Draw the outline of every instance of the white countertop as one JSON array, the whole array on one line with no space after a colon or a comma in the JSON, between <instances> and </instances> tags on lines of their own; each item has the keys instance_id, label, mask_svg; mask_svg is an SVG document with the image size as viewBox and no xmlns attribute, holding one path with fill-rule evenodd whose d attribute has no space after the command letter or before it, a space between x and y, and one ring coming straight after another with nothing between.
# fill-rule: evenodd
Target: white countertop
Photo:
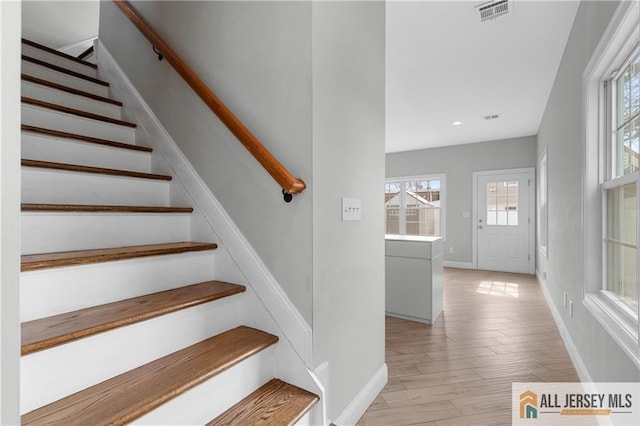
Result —
<instances>
[{"instance_id":1,"label":"white countertop","mask_svg":"<svg viewBox=\"0 0 640 426\"><path fill-rule=\"evenodd\" d=\"M413 235L405 235L385 234L385 240L400 241L424 242L431 243L442 239L442 237L421 236Z\"/></svg>"}]
</instances>

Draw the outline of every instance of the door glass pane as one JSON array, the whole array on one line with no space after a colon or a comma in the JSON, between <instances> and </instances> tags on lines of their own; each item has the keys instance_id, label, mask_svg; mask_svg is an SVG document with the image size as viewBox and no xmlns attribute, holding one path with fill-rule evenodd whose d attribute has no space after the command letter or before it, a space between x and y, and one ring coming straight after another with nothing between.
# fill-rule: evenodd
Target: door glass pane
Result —
<instances>
[{"instance_id":1,"label":"door glass pane","mask_svg":"<svg viewBox=\"0 0 640 426\"><path fill-rule=\"evenodd\" d=\"M497 225L508 225L507 207L508 203L508 187L506 181L502 181L497 183Z\"/></svg>"},{"instance_id":2,"label":"door glass pane","mask_svg":"<svg viewBox=\"0 0 640 426\"><path fill-rule=\"evenodd\" d=\"M518 181L499 181L497 182L488 182L486 195L487 199L487 225L514 226L518 226L518 207L519 203L518 196Z\"/></svg>"},{"instance_id":3,"label":"door glass pane","mask_svg":"<svg viewBox=\"0 0 640 426\"><path fill-rule=\"evenodd\" d=\"M497 190L498 182L488 182L486 195L487 201L487 225L497 225Z\"/></svg>"},{"instance_id":4,"label":"door glass pane","mask_svg":"<svg viewBox=\"0 0 640 426\"><path fill-rule=\"evenodd\" d=\"M508 219L507 224L513 226L518 226L518 206L519 198L518 189L519 191L518 181L512 181L507 183L508 201L506 207L508 214Z\"/></svg>"},{"instance_id":5,"label":"door glass pane","mask_svg":"<svg viewBox=\"0 0 640 426\"><path fill-rule=\"evenodd\" d=\"M607 246L607 290L613 293L638 315L637 296L637 211L636 183L634 182L606 191L607 213Z\"/></svg>"}]
</instances>

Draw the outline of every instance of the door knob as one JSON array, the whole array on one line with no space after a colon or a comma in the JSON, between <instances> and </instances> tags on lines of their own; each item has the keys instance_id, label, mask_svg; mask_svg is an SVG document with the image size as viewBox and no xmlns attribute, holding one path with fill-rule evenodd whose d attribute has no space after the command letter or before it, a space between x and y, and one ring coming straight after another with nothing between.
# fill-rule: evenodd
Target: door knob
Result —
<instances>
[{"instance_id":1,"label":"door knob","mask_svg":"<svg viewBox=\"0 0 640 426\"><path fill-rule=\"evenodd\" d=\"M480 225L479 224L478 229L482 229L483 227L484 226Z\"/></svg>"}]
</instances>

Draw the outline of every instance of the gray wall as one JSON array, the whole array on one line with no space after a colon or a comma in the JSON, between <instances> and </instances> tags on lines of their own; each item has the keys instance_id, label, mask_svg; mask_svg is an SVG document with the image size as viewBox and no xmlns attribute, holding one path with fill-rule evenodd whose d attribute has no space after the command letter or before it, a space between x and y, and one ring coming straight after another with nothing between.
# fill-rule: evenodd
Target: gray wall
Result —
<instances>
[{"instance_id":1,"label":"gray wall","mask_svg":"<svg viewBox=\"0 0 640 426\"><path fill-rule=\"evenodd\" d=\"M311 159L312 126L311 121L311 4L302 2L133 2L134 6L198 75L292 173L308 182L309 188L287 205L282 199L281 189L237 140L197 97L165 61L159 62L147 42L111 2L101 2L100 38L195 168L249 241L308 323L312 321L312 270L311 249L313 185Z\"/></svg>"},{"instance_id":2,"label":"gray wall","mask_svg":"<svg viewBox=\"0 0 640 426\"><path fill-rule=\"evenodd\" d=\"M281 285L312 328L315 366L328 360L328 416L336 420L384 362L384 233L382 197L384 174L384 48L385 5L380 2L259 2L134 2L134 6L285 166L308 183L308 189L287 205L282 200L279 187L164 62L158 62L150 47L110 1L100 4L100 38ZM360 222L340 222L341 196L360 198L364 215Z\"/></svg>"},{"instance_id":3,"label":"gray wall","mask_svg":"<svg viewBox=\"0 0 640 426\"><path fill-rule=\"evenodd\" d=\"M384 363L384 208L382 203L384 174L385 70L385 2L315 2L313 6L313 218L313 255L314 283L313 324L314 360L329 361L329 418L335 420L372 376ZM341 200L342 196L360 199L362 204L362 221L341 222Z\"/></svg>"},{"instance_id":4,"label":"gray wall","mask_svg":"<svg viewBox=\"0 0 640 426\"><path fill-rule=\"evenodd\" d=\"M600 325L582 305L583 283L583 255L581 218L582 182L582 76L588 62L616 7L618 2L589 2L581 2L538 134L538 156L547 146L548 152L548 208L549 224L548 241L549 259L539 259L539 273L547 272L546 286L566 326L593 381L638 381L640 377L639 371ZM563 294L565 290L574 302L574 317L570 319L568 310L563 305Z\"/></svg>"},{"instance_id":5,"label":"gray wall","mask_svg":"<svg viewBox=\"0 0 640 426\"><path fill-rule=\"evenodd\" d=\"M22 1L22 33L25 38L48 46L56 49L98 36L99 8L99 0L85 0L81 1Z\"/></svg>"},{"instance_id":6,"label":"gray wall","mask_svg":"<svg viewBox=\"0 0 640 426\"><path fill-rule=\"evenodd\" d=\"M446 240L444 244L444 261L472 263L472 227L471 218L463 218L463 212L472 213L472 172L479 171L532 167L536 167L536 136L525 137L486 142L387 154L386 159L386 177L397 177L431 174L446 174ZM448 252L452 246L455 253Z\"/></svg>"}]
</instances>

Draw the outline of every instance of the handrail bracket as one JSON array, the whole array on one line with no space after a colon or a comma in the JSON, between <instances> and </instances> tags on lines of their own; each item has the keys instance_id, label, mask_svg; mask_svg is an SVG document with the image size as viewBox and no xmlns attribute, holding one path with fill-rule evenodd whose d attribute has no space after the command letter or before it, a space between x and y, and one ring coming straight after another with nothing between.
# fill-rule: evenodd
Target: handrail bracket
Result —
<instances>
[{"instance_id":1,"label":"handrail bracket","mask_svg":"<svg viewBox=\"0 0 640 426\"><path fill-rule=\"evenodd\" d=\"M155 46L152 46L153 50L158 56L158 60L161 61L163 60L163 55L157 50Z\"/></svg>"}]
</instances>

